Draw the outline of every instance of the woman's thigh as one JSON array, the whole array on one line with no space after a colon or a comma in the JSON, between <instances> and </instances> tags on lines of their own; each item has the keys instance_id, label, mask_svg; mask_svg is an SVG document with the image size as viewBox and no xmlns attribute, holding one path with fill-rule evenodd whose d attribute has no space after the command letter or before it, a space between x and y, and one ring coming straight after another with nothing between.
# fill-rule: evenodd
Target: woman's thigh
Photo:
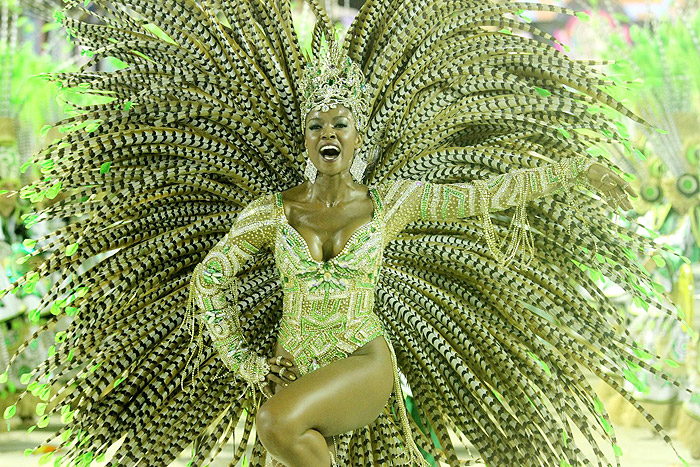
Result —
<instances>
[{"instance_id":1,"label":"woman's thigh","mask_svg":"<svg viewBox=\"0 0 700 467\"><path fill-rule=\"evenodd\" d=\"M273 397L266 401L261 409L294 422L302 432L308 429L315 429L325 437L329 437L365 426L375 420L385 406L393 387L393 371L390 352L387 343L383 337L378 337L349 356L331 363L303 376L287 387L279 389ZM277 354L290 358L287 352L282 351Z\"/></svg>"}]
</instances>

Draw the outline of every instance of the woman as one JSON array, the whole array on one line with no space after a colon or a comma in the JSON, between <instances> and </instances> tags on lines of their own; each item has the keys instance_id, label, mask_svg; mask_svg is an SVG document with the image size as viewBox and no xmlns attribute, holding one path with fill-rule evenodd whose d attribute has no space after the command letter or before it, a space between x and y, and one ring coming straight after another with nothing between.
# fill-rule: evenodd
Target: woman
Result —
<instances>
[{"instance_id":1,"label":"woman","mask_svg":"<svg viewBox=\"0 0 700 467\"><path fill-rule=\"evenodd\" d=\"M327 466L331 462L325 440L372 423L386 405L393 387L400 394L394 351L386 340L381 320L373 313L375 288L381 269L383 246L397 236L405 225L418 219L444 221L524 204L531 199L587 182L597 187L605 197L630 210L627 194L635 195L629 184L608 168L579 159L551 167L516 172L480 183L444 185L398 180L370 188L355 181L363 179L353 166L363 139L355 117L366 107L364 94L355 92L362 82L359 66L335 57L341 54L332 43L320 64L320 74L314 68L305 78L305 137L308 181L277 194L261 196L244 209L229 233L194 272L191 300L197 303L222 360L255 389L259 388L268 399L259 409L256 418L257 432L267 452L288 466ZM284 306L274 356L268 358L248 352L235 303L229 303L225 290L237 288L235 277L247 260L263 248L273 250L284 291ZM403 405L399 405L405 440L415 463L422 458L414 445ZM439 204L439 212L431 207Z\"/></svg>"},{"instance_id":2,"label":"woman","mask_svg":"<svg viewBox=\"0 0 700 467\"><path fill-rule=\"evenodd\" d=\"M367 0L342 43L322 53L322 37L332 37L330 21L317 0L309 1L318 19L313 42L315 60L306 60L296 39L289 1L191 2L179 0L100 0L100 14L79 6L55 15L79 44L91 46L91 64L111 55L125 65L115 72L84 72L57 76L64 86L109 96L108 102L83 109L60 126L74 129L34 158L46 177L22 192L31 197L67 189L69 196L39 215L26 217L28 224L51 216L75 218L75 223L38 240L36 251L49 253L44 263L13 286L24 287L57 270L60 276L40 307L56 316L77 316L28 384L68 425L61 430L64 461L88 462L119 442L113 462L166 466L197 439L192 465L204 465L220 454L238 425L233 464L253 445L252 465L265 464L268 452L289 465L328 465L324 438L336 435L333 450L338 465L391 465L432 458L455 466L461 463L451 435L458 432L491 465L573 465L587 458L574 440L572 424L582 432L595 457L605 458L594 435L602 430L612 444L615 436L582 370L594 372L625 393L602 367L623 375L631 363L655 371L633 340L614 331L622 318L594 283L602 276L619 283L646 304L662 301L633 256L650 242L610 220L603 202L575 185L590 180L612 205L627 207L626 184L600 164L587 165L588 154L604 162L605 143L624 145L623 130L608 118L613 109L631 115L599 89L612 82L584 63L574 62L545 43L552 38L517 19L522 3ZM409 418L399 389L402 376L412 392ZM78 375L52 396L49 383L65 375ZM541 41L510 33L518 30L536 35ZM542 10L574 13L544 4Z\"/></svg>"}]
</instances>

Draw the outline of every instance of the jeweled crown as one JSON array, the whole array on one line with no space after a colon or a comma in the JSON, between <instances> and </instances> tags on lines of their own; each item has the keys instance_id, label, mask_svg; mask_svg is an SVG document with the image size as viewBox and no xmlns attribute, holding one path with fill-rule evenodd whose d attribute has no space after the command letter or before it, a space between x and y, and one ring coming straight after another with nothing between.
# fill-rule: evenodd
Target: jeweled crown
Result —
<instances>
[{"instance_id":1,"label":"jeweled crown","mask_svg":"<svg viewBox=\"0 0 700 467\"><path fill-rule=\"evenodd\" d=\"M364 78L360 67L346 55L336 41L330 41L322 52L320 56L309 61L305 67L301 83L302 97L302 125L304 125L306 116L310 111L317 109L327 111L335 106L342 105L351 110L358 130L364 130L368 117L368 100Z\"/></svg>"}]
</instances>

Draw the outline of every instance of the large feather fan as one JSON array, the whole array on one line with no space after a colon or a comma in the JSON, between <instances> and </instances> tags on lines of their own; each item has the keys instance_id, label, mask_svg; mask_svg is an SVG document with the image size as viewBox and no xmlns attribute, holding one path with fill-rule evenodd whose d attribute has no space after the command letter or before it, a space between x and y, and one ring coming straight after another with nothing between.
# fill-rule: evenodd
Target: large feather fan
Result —
<instances>
[{"instance_id":1,"label":"large feather fan","mask_svg":"<svg viewBox=\"0 0 700 467\"><path fill-rule=\"evenodd\" d=\"M289 0L94 0L88 6L72 0L57 17L77 43L89 48L93 57L80 73L53 75L61 85L112 98L62 122L76 128L34 158L46 178L23 191L26 196L66 194L66 199L25 221L70 217L74 221L37 241L36 252L47 252L46 262L15 285L24 288L54 273L57 279L41 306L55 312L47 328L67 314L74 317L50 358L34 371L30 390L46 398L67 424L58 433L64 460L86 464L123 439L109 465L167 465L196 439L195 466L217 456L239 423L245 426L243 438L235 440L234 466L250 441L256 405L243 383L224 368L210 346L205 346L202 363L193 368L191 330L182 326L191 271L229 229L241 208L260 194L284 190L304 181L299 86L304 59L294 32ZM608 465L596 435L616 444L610 421L585 376L591 370L635 403L603 369L630 376L640 366L653 370L649 358L619 326L624 321L596 285L604 277L624 285L644 305L660 306L662 299L635 259L648 242L610 220L600 201L586 191L577 191L532 202L529 214L534 240L533 257L507 265L497 263L487 247L480 221L414 222L386 249L376 308L396 349L399 365L410 387L421 426L431 428L434 438L413 425L417 445L442 463L460 464L449 433L457 433L474 445L488 465ZM369 85L371 114L365 136L370 160L365 183L372 185L397 177L438 182L467 182L520 168L537 167L574 155L602 153L600 143L628 144L621 133L596 107L630 114L603 91L614 84L588 62L573 61L550 45L555 39L526 23L520 13L533 9L575 14L553 6L483 0L367 0L348 31L343 48L362 67ZM272 351L283 299L271 253L264 253L248 264L239 281L243 325L251 349L266 355ZM381 420L346 437L339 456L348 465L390 464L400 446L389 426ZM330 35L331 22L317 0L309 1L318 19L313 40L314 53ZM107 56L121 60L126 67L112 72L90 71L92 65ZM494 228L504 242L509 230L510 212L491 215ZM256 442L252 463L264 464L265 452ZM69 377L61 390L51 394L51 383ZM582 433L588 447L575 444L574 433Z\"/></svg>"}]
</instances>

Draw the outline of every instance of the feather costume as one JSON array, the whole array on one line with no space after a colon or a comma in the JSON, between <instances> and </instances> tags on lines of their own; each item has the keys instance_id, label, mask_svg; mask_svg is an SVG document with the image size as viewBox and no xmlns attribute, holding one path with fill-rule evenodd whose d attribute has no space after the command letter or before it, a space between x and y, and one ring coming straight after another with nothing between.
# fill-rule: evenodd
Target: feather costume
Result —
<instances>
[{"instance_id":1,"label":"feather costume","mask_svg":"<svg viewBox=\"0 0 700 467\"><path fill-rule=\"evenodd\" d=\"M75 216L75 222L37 241L49 259L17 284L24 287L54 271L62 273L42 305L76 317L49 359L34 371L32 390L53 402L68 424L57 433L68 450L62 461L88 462L124 438L110 465L167 465L195 439L200 439L191 465L204 465L219 454L238 423L244 424L244 436L236 441L232 466L243 456L248 443L254 442L252 464L264 465L266 452L251 434L258 396L234 373L227 370L211 345L203 345L201 358L189 358L198 349L190 333L209 339L200 325L183 326L192 271L231 228L245 205L303 182L300 80L305 63L293 29L289 1L97 0L91 10L74 1L57 17L78 44L90 47L94 61L112 55L128 65L118 71L54 75L62 85L113 97L110 103L84 108L82 114L63 122L77 129L35 157L47 178L24 191L28 194L59 189L69 193L64 202L27 218L28 224L52 216ZM595 436L616 442L607 414L583 374L590 369L635 403L602 368L628 375L628 366L652 368L646 354L627 334L614 332L623 319L598 289L594 279L603 275L623 285L644 304L663 300L635 260L648 246L647 241L609 220L601 202L585 190L577 189L528 202L529 227L523 202L511 210L453 221L413 221L386 246L374 309L395 348L399 367L413 393L415 415L433 431L437 444L411 420L412 437L422 450L448 465L460 465L449 431L461 433L490 465L575 465L592 463L573 440L574 430L582 432L600 466L608 464ZM439 183L467 183L522 169L534 169L594 151L596 143L623 140L605 115L588 111L595 104L630 114L600 89L613 83L586 63L573 61L548 44L553 38L518 19L523 8L574 14L550 5L460 0L367 0L343 40L344 52L360 66L368 84L369 106L364 146L369 163L364 182L372 187L402 179ZM282 310L282 291L272 255L264 250L255 253L237 274L240 324L250 350L270 356ZM390 465L406 445L389 414L343 438L338 454L341 465ZM495 261L491 247L507 240L510 232L515 239L531 238L531 245L513 263ZM318 18L311 45L316 55L332 23L317 0L309 2ZM75 375L59 394L49 394L48 382L65 374ZM100 261L85 271L79 266L97 256Z\"/></svg>"},{"instance_id":2,"label":"feather costume","mask_svg":"<svg viewBox=\"0 0 700 467\"><path fill-rule=\"evenodd\" d=\"M696 263L700 252L700 138L697 131L700 124L700 7L689 2L686 6L677 5L675 14L670 13L663 19L653 21L645 27L633 26L629 29L629 41L622 37L621 27L607 36L607 58L625 58L614 66L613 71L623 80L638 80L633 91L617 88L615 96L624 100L647 121L661 128L661 132L636 123L631 126L639 151L620 158L620 164L635 175L640 198L635 204L635 210L642 214L666 235L663 242L672 244ZM700 371L700 362L697 358L697 339L690 339L680 324L663 313L658 314L653 310L639 310L639 316L627 329L648 347L670 359L667 369L697 388ZM635 391L635 398L640 401L660 419L665 418L668 425L679 423L678 437L686 440L694 457L700 457L700 398L692 399L675 387L643 371L638 371L639 378L647 383L648 392ZM699 322L693 308L693 274L689 265L672 260L665 261L657 257L659 282L673 281L673 293L688 322L697 327ZM633 408L625 405L612 418L640 425L646 422ZM681 403L683 410L675 415L676 410ZM682 362L679 369L676 361Z\"/></svg>"}]
</instances>

